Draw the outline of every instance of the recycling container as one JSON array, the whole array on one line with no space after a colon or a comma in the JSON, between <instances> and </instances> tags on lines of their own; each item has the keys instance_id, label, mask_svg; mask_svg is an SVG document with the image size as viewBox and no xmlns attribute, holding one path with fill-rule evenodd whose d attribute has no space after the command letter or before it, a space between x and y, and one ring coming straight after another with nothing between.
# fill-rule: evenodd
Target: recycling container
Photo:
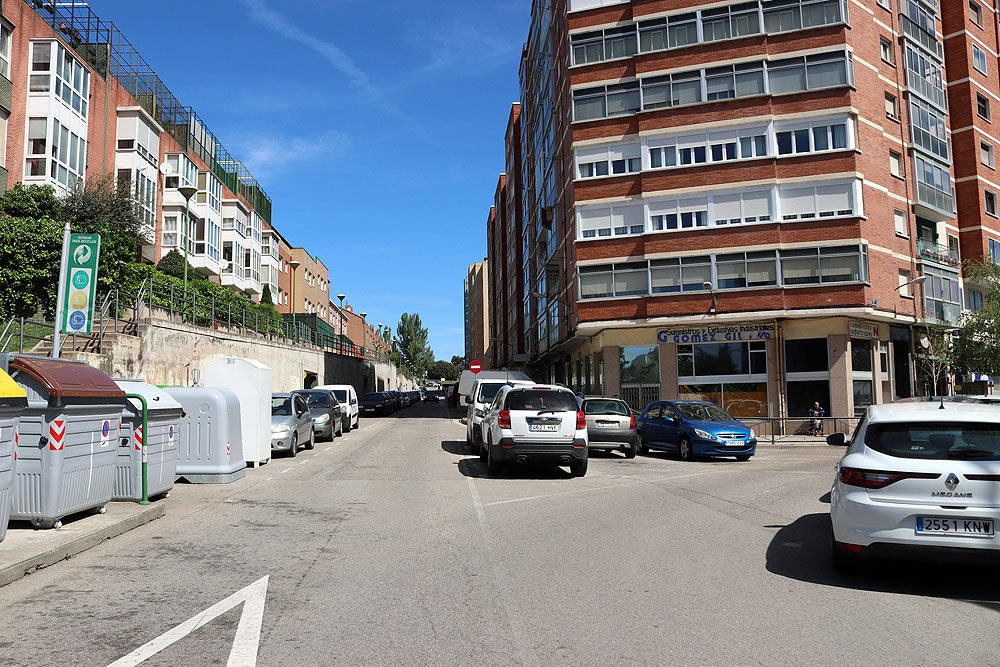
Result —
<instances>
[{"instance_id":1,"label":"recycling container","mask_svg":"<svg viewBox=\"0 0 1000 667\"><path fill-rule=\"evenodd\" d=\"M240 479L245 475L246 465L243 452L241 430L240 401L234 392L225 389L202 387L169 387L164 390L183 407L183 413L179 421L179 442L176 476L192 483L227 483Z\"/></svg>"},{"instance_id":2,"label":"recycling container","mask_svg":"<svg viewBox=\"0 0 1000 667\"><path fill-rule=\"evenodd\" d=\"M142 402L129 396L127 405L122 413L121 439L117 450L114 500L142 500L142 452L146 449L147 485L147 497L163 496L171 490L175 482L179 447L179 424L184 409L168 392L142 380L115 379L115 384L127 394L142 395L146 402L148 432L142 432Z\"/></svg>"},{"instance_id":3,"label":"recycling container","mask_svg":"<svg viewBox=\"0 0 1000 667\"><path fill-rule=\"evenodd\" d=\"M204 385L209 387L229 389L239 398L241 418L241 431L243 438L243 454L248 465L258 466L269 461L271 457L271 410L272 372L271 368L256 360L238 357L222 357L206 365L203 373Z\"/></svg>"},{"instance_id":4,"label":"recycling container","mask_svg":"<svg viewBox=\"0 0 1000 667\"><path fill-rule=\"evenodd\" d=\"M11 512L16 460L14 453L17 440L20 415L27 406L26 392L4 371L0 369L0 541L4 540Z\"/></svg>"},{"instance_id":5,"label":"recycling container","mask_svg":"<svg viewBox=\"0 0 1000 667\"><path fill-rule=\"evenodd\" d=\"M15 355L9 361L9 373L16 383L26 390L27 406L21 413L11 520L29 520L38 528L60 527L62 517L92 509L102 512L113 496L119 430L125 394L106 374L82 361Z\"/></svg>"}]
</instances>

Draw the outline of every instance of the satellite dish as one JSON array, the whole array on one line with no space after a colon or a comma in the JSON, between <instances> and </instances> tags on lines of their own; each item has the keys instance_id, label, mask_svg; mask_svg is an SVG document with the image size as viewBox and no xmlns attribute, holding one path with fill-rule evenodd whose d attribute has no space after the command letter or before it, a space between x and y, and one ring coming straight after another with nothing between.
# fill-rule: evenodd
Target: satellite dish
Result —
<instances>
[{"instance_id":1,"label":"satellite dish","mask_svg":"<svg viewBox=\"0 0 1000 667\"><path fill-rule=\"evenodd\" d=\"M160 173L165 176L172 175L174 170L172 165L168 162L164 162L160 164L159 169Z\"/></svg>"}]
</instances>

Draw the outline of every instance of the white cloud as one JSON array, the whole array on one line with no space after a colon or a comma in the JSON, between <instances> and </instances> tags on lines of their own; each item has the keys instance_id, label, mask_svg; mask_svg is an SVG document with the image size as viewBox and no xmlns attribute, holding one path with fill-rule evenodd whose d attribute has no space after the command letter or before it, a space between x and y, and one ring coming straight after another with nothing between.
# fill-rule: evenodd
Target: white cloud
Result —
<instances>
[{"instance_id":1,"label":"white cloud","mask_svg":"<svg viewBox=\"0 0 1000 667\"><path fill-rule=\"evenodd\" d=\"M413 24L408 33L408 40L430 56L430 62L417 70L416 75L444 70L457 70L467 73L478 74L504 66L520 55L521 42L498 33L494 25L486 25L485 19L480 22L461 16L456 16L447 21L421 21Z\"/></svg>"},{"instance_id":2,"label":"white cloud","mask_svg":"<svg viewBox=\"0 0 1000 667\"><path fill-rule=\"evenodd\" d=\"M234 141L230 142L233 154L237 154L259 180L266 175L273 175L281 171L287 165L292 163L300 165L315 157L331 158L344 153L351 143L350 138L345 134L337 132L330 132L317 136L288 137L271 134L244 134Z\"/></svg>"}]
</instances>

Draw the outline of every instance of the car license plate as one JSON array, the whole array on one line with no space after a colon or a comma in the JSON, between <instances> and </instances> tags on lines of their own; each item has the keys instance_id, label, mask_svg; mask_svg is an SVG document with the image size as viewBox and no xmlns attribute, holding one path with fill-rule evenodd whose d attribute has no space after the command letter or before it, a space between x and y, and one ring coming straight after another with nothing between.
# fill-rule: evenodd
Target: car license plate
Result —
<instances>
[{"instance_id":1,"label":"car license plate","mask_svg":"<svg viewBox=\"0 0 1000 667\"><path fill-rule=\"evenodd\" d=\"M559 425L555 424L529 424L529 431L538 432L557 432L559 429Z\"/></svg>"},{"instance_id":2,"label":"car license plate","mask_svg":"<svg viewBox=\"0 0 1000 667\"><path fill-rule=\"evenodd\" d=\"M976 537L992 537L995 533L994 522L989 519L972 519L929 517L916 517L916 534L950 535Z\"/></svg>"},{"instance_id":3,"label":"car license plate","mask_svg":"<svg viewBox=\"0 0 1000 667\"><path fill-rule=\"evenodd\" d=\"M727 447L740 448L745 447L745 442L742 440L724 440L724 446Z\"/></svg>"},{"instance_id":4,"label":"car license plate","mask_svg":"<svg viewBox=\"0 0 1000 667\"><path fill-rule=\"evenodd\" d=\"M599 421L595 424L599 428L614 428L617 426L617 422L604 422Z\"/></svg>"}]
</instances>

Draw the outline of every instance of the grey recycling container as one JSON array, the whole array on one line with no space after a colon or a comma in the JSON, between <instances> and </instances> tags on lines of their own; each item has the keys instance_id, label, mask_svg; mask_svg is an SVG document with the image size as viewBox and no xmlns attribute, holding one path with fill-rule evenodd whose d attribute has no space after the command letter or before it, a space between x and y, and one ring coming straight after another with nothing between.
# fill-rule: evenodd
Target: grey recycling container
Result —
<instances>
[{"instance_id":1,"label":"grey recycling container","mask_svg":"<svg viewBox=\"0 0 1000 667\"><path fill-rule=\"evenodd\" d=\"M120 444L117 451L114 500L132 500L137 501L142 499L142 452L145 447L147 462L147 497L165 496L175 483L180 439L179 432L180 421L184 413L181 404L165 391L142 380L115 379L115 384L127 394L139 394L146 400L148 433L142 432L142 404L138 399L130 398L122 414L122 430Z\"/></svg>"},{"instance_id":2,"label":"grey recycling container","mask_svg":"<svg viewBox=\"0 0 1000 667\"><path fill-rule=\"evenodd\" d=\"M106 374L82 361L16 355L10 358L9 374L27 393L27 406L21 414L11 520L27 520L39 528L59 527L63 517L92 509L102 512L113 496L115 469L124 393Z\"/></svg>"},{"instance_id":3,"label":"grey recycling container","mask_svg":"<svg viewBox=\"0 0 1000 667\"><path fill-rule=\"evenodd\" d=\"M178 477L192 483L228 483L244 477L247 466L243 452L240 406L240 401L235 393L226 389L202 387L168 387L164 389L181 405L184 413L180 420L178 457L176 473Z\"/></svg>"},{"instance_id":4,"label":"grey recycling container","mask_svg":"<svg viewBox=\"0 0 1000 667\"><path fill-rule=\"evenodd\" d=\"M12 504L12 499L16 461L15 448L18 437L18 427L21 414L27 406L26 392L4 371L0 369L0 542L4 539L9 521Z\"/></svg>"}]
</instances>

